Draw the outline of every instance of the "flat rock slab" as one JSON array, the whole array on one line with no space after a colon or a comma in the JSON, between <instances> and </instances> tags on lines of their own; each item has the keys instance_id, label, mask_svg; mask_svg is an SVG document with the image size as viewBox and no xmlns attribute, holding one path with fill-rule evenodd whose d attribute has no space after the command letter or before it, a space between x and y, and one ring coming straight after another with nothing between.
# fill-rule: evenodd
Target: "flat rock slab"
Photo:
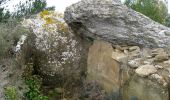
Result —
<instances>
[{"instance_id":1,"label":"flat rock slab","mask_svg":"<svg viewBox=\"0 0 170 100\"><path fill-rule=\"evenodd\" d=\"M143 65L141 66L134 71L139 75L139 76L144 77L154 73L157 72L157 68L156 70L155 66L151 65Z\"/></svg>"},{"instance_id":2,"label":"flat rock slab","mask_svg":"<svg viewBox=\"0 0 170 100\"><path fill-rule=\"evenodd\" d=\"M121 45L137 45L141 47L168 47L170 43L170 29L154 21L140 13L137 12L127 7L116 0L81 0L81 1L77 3L72 5L66 9L64 18L67 24L71 27L74 32L81 35L82 36L88 37L92 39L100 38L111 43Z\"/></svg>"}]
</instances>

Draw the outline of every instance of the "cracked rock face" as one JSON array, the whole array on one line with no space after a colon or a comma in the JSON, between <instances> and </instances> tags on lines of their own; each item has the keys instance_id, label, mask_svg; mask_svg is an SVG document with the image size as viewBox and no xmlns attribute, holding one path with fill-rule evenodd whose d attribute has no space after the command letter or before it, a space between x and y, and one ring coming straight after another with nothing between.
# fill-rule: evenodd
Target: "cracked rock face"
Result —
<instances>
[{"instance_id":1,"label":"cracked rock face","mask_svg":"<svg viewBox=\"0 0 170 100\"><path fill-rule=\"evenodd\" d=\"M130 9L116 0L83 0L79 2L70 6L66 9L64 18L67 23L72 29L76 34L80 34L86 37L92 38L93 39L100 38L113 44L126 45L137 45L141 47L168 47L170 43L170 36L166 33L170 33L170 29L156 22L155 22L147 17L131 9Z\"/></svg>"}]
</instances>

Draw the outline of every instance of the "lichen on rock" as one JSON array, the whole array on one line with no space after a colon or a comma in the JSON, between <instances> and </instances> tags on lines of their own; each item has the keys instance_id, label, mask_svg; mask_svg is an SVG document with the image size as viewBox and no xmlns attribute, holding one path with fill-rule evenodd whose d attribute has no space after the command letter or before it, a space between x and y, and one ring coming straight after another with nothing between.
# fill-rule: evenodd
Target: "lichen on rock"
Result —
<instances>
[{"instance_id":1,"label":"lichen on rock","mask_svg":"<svg viewBox=\"0 0 170 100\"><path fill-rule=\"evenodd\" d=\"M35 36L35 38L27 38L27 42L30 40L35 42L30 44L30 45L34 45L35 49L33 53L34 55L34 63L38 72L44 76L55 77L57 76L58 78L63 77L63 79L71 76L73 77L77 75L76 79L80 74L83 69L79 66L79 62L81 58L81 52L82 48L78 38L68 30L68 27L62 18L62 15L58 13L50 11L44 11L37 15L33 18L24 20L23 23L24 26L31 29L32 31L31 36ZM51 77L51 79L46 77L47 81L51 80L55 81Z\"/></svg>"}]
</instances>

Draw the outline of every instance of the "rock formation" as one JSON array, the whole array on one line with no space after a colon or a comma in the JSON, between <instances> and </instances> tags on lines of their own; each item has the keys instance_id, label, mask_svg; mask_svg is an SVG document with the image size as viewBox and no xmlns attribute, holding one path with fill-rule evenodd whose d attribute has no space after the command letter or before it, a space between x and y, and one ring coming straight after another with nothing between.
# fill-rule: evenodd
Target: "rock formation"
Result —
<instances>
[{"instance_id":1,"label":"rock formation","mask_svg":"<svg viewBox=\"0 0 170 100\"><path fill-rule=\"evenodd\" d=\"M69 26L74 31L75 35L93 41L93 45L89 46L87 65L87 81L96 81L107 93L110 100L169 100L169 93L170 73L169 66L170 62L169 59L170 29L133 10L127 7L116 0L83 0L66 8L64 19Z\"/></svg>"},{"instance_id":2,"label":"rock formation","mask_svg":"<svg viewBox=\"0 0 170 100\"><path fill-rule=\"evenodd\" d=\"M26 19L21 23L24 27L30 30L27 35L22 36L16 47L17 55L17 61L21 66L21 71L24 65L30 65L33 70L31 68L31 74L38 75L43 79L43 88L46 91L53 89L62 94L62 99L75 100L169 100L170 88L170 54L169 50L170 38L170 29L166 27L131 9L120 3L119 0L84 0L72 5L66 9L64 17L65 21L62 19L62 15L51 11L44 11L28 19ZM0 84L0 88L5 87L6 81L10 80L6 80ZM4 80L6 76L1 75L0 80ZM2 74L7 72L2 70ZM0 94L0 99L4 96ZM24 76L27 73L23 73Z\"/></svg>"},{"instance_id":3,"label":"rock formation","mask_svg":"<svg viewBox=\"0 0 170 100\"><path fill-rule=\"evenodd\" d=\"M86 55L82 53L86 50L84 48L82 51L82 46L81 41L80 39L75 37L76 36L69 31L67 26L62 19L62 15L58 13L47 11L43 11L35 17L31 19L27 19L23 21L23 25L27 28L29 28L34 31L30 35L29 33L26 41L22 48L23 56L26 56L22 59L24 59L28 62L32 62L36 67L37 73L39 73L43 77L45 84L52 85L50 86L55 85L58 83L63 84L67 84L65 80L72 82L75 85L77 81L81 79L81 74L83 74L84 67L82 67L86 65L82 62L85 60L83 60L86 56Z\"/></svg>"},{"instance_id":4,"label":"rock formation","mask_svg":"<svg viewBox=\"0 0 170 100\"><path fill-rule=\"evenodd\" d=\"M67 8L65 12L65 20L68 24L76 33L93 39L100 38L113 44L126 45L137 45L141 47L168 47L170 42L170 29L156 22L155 22L147 17L131 9L130 9L116 0L83 0Z\"/></svg>"}]
</instances>

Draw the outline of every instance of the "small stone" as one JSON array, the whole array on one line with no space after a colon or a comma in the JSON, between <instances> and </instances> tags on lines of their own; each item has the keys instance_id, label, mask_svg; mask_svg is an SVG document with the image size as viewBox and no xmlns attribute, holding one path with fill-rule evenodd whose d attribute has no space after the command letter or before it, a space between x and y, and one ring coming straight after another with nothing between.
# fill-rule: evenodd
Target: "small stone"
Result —
<instances>
[{"instance_id":1,"label":"small stone","mask_svg":"<svg viewBox=\"0 0 170 100\"><path fill-rule=\"evenodd\" d=\"M147 56L147 58L152 58L152 56Z\"/></svg>"},{"instance_id":2,"label":"small stone","mask_svg":"<svg viewBox=\"0 0 170 100\"><path fill-rule=\"evenodd\" d=\"M128 65L133 68L138 68L141 64L141 60L143 59L139 58L137 59L135 59L128 62Z\"/></svg>"},{"instance_id":3,"label":"small stone","mask_svg":"<svg viewBox=\"0 0 170 100\"><path fill-rule=\"evenodd\" d=\"M165 81L165 77L161 76L158 74L153 74L152 73L151 78L157 80L157 82L163 85L163 86L167 86L168 83Z\"/></svg>"},{"instance_id":4,"label":"small stone","mask_svg":"<svg viewBox=\"0 0 170 100\"><path fill-rule=\"evenodd\" d=\"M151 77L157 80L163 79L163 77L157 74L152 74Z\"/></svg>"},{"instance_id":5,"label":"small stone","mask_svg":"<svg viewBox=\"0 0 170 100\"><path fill-rule=\"evenodd\" d=\"M164 32L166 36L170 36L170 32L166 31Z\"/></svg>"},{"instance_id":6,"label":"small stone","mask_svg":"<svg viewBox=\"0 0 170 100\"><path fill-rule=\"evenodd\" d=\"M139 67L134 71L140 76L143 77L145 77L158 71L157 70L153 65L143 65Z\"/></svg>"},{"instance_id":7,"label":"small stone","mask_svg":"<svg viewBox=\"0 0 170 100\"><path fill-rule=\"evenodd\" d=\"M119 62L126 63L127 63L128 57L127 55L122 52L112 52L112 58L117 61Z\"/></svg>"},{"instance_id":8,"label":"small stone","mask_svg":"<svg viewBox=\"0 0 170 100\"><path fill-rule=\"evenodd\" d=\"M127 46L123 47L121 47L121 50L126 50L130 48Z\"/></svg>"},{"instance_id":9,"label":"small stone","mask_svg":"<svg viewBox=\"0 0 170 100\"><path fill-rule=\"evenodd\" d=\"M124 50L124 53L127 54L129 53L128 50Z\"/></svg>"},{"instance_id":10,"label":"small stone","mask_svg":"<svg viewBox=\"0 0 170 100\"><path fill-rule=\"evenodd\" d=\"M155 65L156 68L161 69L163 68L163 66L157 65Z\"/></svg>"},{"instance_id":11,"label":"small stone","mask_svg":"<svg viewBox=\"0 0 170 100\"><path fill-rule=\"evenodd\" d=\"M166 61L162 62L165 64L170 64L170 60L168 60Z\"/></svg>"},{"instance_id":12,"label":"small stone","mask_svg":"<svg viewBox=\"0 0 170 100\"><path fill-rule=\"evenodd\" d=\"M159 54L155 56L154 61L158 61L159 62L163 61L168 60L169 57L167 53L163 52L159 53Z\"/></svg>"},{"instance_id":13,"label":"small stone","mask_svg":"<svg viewBox=\"0 0 170 100\"><path fill-rule=\"evenodd\" d=\"M164 49L160 48L159 48L152 50L151 55L153 57L154 57L162 52L164 52Z\"/></svg>"},{"instance_id":14,"label":"small stone","mask_svg":"<svg viewBox=\"0 0 170 100\"><path fill-rule=\"evenodd\" d=\"M128 52L130 59L140 58L139 57L141 56L140 52L141 54L140 49L138 46L134 46L129 48L129 54Z\"/></svg>"},{"instance_id":15,"label":"small stone","mask_svg":"<svg viewBox=\"0 0 170 100\"><path fill-rule=\"evenodd\" d=\"M152 59L148 59L143 62L143 63L147 65L150 64L152 64L154 60Z\"/></svg>"},{"instance_id":16,"label":"small stone","mask_svg":"<svg viewBox=\"0 0 170 100\"><path fill-rule=\"evenodd\" d=\"M132 46L134 47L130 47L129 50L130 52L135 51L140 51L140 48L137 46Z\"/></svg>"}]
</instances>

